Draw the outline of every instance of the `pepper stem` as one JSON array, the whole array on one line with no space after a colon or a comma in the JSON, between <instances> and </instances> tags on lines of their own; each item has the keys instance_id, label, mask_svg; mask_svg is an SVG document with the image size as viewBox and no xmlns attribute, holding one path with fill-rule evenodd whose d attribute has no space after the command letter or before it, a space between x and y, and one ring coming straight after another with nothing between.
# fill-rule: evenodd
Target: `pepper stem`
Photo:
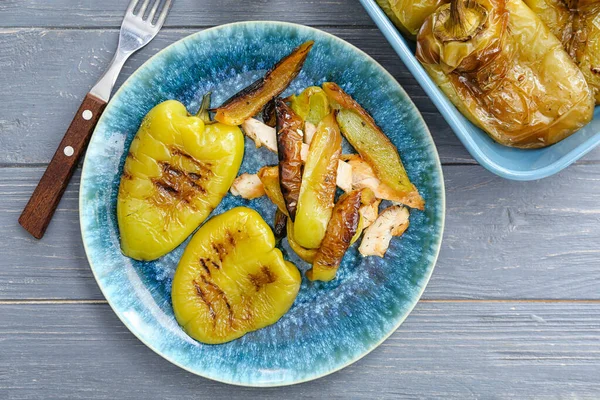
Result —
<instances>
[{"instance_id":1,"label":"pepper stem","mask_svg":"<svg viewBox=\"0 0 600 400\"><path fill-rule=\"evenodd\" d=\"M204 123L209 123L211 122L209 110L210 106L211 98L211 92L208 92L203 96L200 108L196 116L202 119Z\"/></svg>"},{"instance_id":2,"label":"pepper stem","mask_svg":"<svg viewBox=\"0 0 600 400\"><path fill-rule=\"evenodd\" d=\"M472 0L451 0L449 8L442 12L440 24L435 28L436 34L442 41L466 41L472 38L482 29L487 18L487 10Z\"/></svg>"}]
</instances>

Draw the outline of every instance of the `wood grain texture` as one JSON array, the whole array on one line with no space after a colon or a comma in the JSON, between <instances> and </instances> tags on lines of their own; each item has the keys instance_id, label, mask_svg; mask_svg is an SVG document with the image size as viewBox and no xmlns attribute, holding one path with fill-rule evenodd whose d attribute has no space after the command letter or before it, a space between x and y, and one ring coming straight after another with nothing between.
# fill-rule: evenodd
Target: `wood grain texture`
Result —
<instances>
[{"instance_id":1,"label":"wood grain texture","mask_svg":"<svg viewBox=\"0 0 600 400\"><path fill-rule=\"evenodd\" d=\"M48 398L122 399L126 398L197 399L225 400L254 398L263 399L399 399L422 398L458 399L573 399L594 399L600 391L598 372L600 368L600 304L555 303L529 304L516 302L500 303L420 303L397 332L365 358L339 372L316 381L290 387L267 389L252 389L225 385L190 374L164 360L147 348L126 329L106 304L27 305L0 305L0 320L4 321L0 329L0 391L4 399L17 400Z\"/></svg>"},{"instance_id":2,"label":"wood grain texture","mask_svg":"<svg viewBox=\"0 0 600 400\"><path fill-rule=\"evenodd\" d=\"M71 177L78 165L80 157L84 154L95 127L106 105L106 101L88 93L79 108L45 171L18 220L21 226L37 239L42 238Z\"/></svg>"},{"instance_id":3,"label":"wood grain texture","mask_svg":"<svg viewBox=\"0 0 600 400\"><path fill-rule=\"evenodd\" d=\"M47 163L83 97L100 76L110 61L117 42L118 34L117 30L70 30L18 29L0 33L0 65L2 69L0 76L0 102L4 105L0 117L0 165L13 164ZM326 28L325 30L338 36L366 51L394 75L423 113L436 142L442 161L446 163L475 163L430 101L377 29ZM171 43L196 31L195 29L176 29L161 32L148 46L132 56L125 66L117 83L117 87L136 69L152 55ZM587 156L587 160L600 159L600 150Z\"/></svg>"},{"instance_id":4,"label":"wood grain texture","mask_svg":"<svg viewBox=\"0 0 600 400\"><path fill-rule=\"evenodd\" d=\"M336 0L317 1L311 0L295 0L292 5L286 0L262 0L250 1L228 0L176 0L166 21L165 27L205 27L246 20L278 20L306 24L314 26L329 25L372 25L371 20L358 1ZM119 27L129 0L45 0L1 0L0 5L0 27L76 27L80 28L93 27Z\"/></svg>"},{"instance_id":5,"label":"wood grain texture","mask_svg":"<svg viewBox=\"0 0 600 400\"><path fill-rule=\"evenodd\" d=\"M479 166L444 166L447 200L446 230L438 263L424 295L425 299L600 299L600 229L600 164L573 166L555 176L536 182L515 182L505 180L489 173ZM0 168L0 226L6 239L0 242L0 299L103 299L88 267L82 247L78 219L78 199L79 171L75 174L45 238L39 242L33 239L17 225L16 219L44 168Z\"/></svg>"}]
</instances>

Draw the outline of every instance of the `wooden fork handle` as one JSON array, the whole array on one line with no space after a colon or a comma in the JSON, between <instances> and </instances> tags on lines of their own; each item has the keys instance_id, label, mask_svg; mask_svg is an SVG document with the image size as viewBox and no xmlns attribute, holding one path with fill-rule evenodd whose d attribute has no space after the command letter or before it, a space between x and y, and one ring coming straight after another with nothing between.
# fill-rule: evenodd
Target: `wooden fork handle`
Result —
<instances>
[{"instance_id":1,"label":"wooden fork handle","mask_svg":"<svg viewBox=\"0 0 600 400\"><path fill-rule=\"evenodd\" d=\"M86 148L96 124L106 105L106 102L93 95L88 93L82 103L59 146L25 208L19 218L19 224L37 239L42 238L47 227L66 188L69 181L78 164L79 159L84 152Z\"/></svg>"}]
</instances>

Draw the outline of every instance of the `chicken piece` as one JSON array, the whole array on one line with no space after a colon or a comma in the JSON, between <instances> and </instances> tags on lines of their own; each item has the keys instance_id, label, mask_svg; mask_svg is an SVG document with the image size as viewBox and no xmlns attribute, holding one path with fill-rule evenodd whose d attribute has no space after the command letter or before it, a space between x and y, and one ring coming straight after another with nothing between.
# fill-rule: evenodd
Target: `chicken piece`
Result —
<instances>
[{"instance_id":1,"label":"chicken piece","mask_svg":"<svg viewBox=\"0 0 600 400\"><path fill-rule=\"evenodd\" d=\"M362 225L363 229L365 229L372 225L374 221L378 218L379 211L379 206L381 202L381 199L377 199L369 204L364 204L359 208L359 213L363 219Z\"/></svg>"},{"instance_id":2,"label":"chicken piece","mask_svg":"<svg viewBox=\"0 0 600 400\"><path fill-rule=\"evenodd\" d=\"M352 184L354 189L363 188L367 188L371 189L377 198L391 201L397 203L401 203L391 188L380 181L377 177L371 166L358 155L353 154L343 156L348 164L352 167ZM415 192L414 197L414 201L418 200L419 195ZM411 202L411 197L408 197L408 201Z\"/></svg>"},{"instance_id":3,"label":"chicken piece","mask_svg":"<svg viewBox=\"0 0 600 400\"><path fill-rule=\"evenodd\" d=\"M308 144L304 143L302 144L301 153L301 160L304 162L306 162L306 158L307 159L310 146Z\"/></svg>"},{"instance_id":4,"label":"chicken piece","mask_svg":"<svg viewBox=\"0 0 600 400\"><path fill-rule=\"evenodd\" d=\"M365 230L363 239L359 248L359 252L364 256L377 255L375 256L383 257L388 249L392 236L400 236L405 232L409 225L409 213L408 209L402 206L395 205L385 209L377 218L374 223Z\"/></svg>"},{"instance_id":5,"label":"chicken piece","mask_svg":"<svg viewBox=\"0 0 600 400\"><path fill-rule=\"evenodd\" d=\"M254 174L243 173L236 178L231 186L230 191L234 196L240 196L245 199L254 199L265 195L264 187L258 175Z\"/></svg>"},{"instance_id":6,"label":"chicken piece","mask_svg":"<svg viewBox=\"0 0 600 400\"><path fill-rule=\"evenodd\" d=\"M311 142L313 137L317 130L316 125L315 125L308 121L305 121L304 131L304 142L309 145L310 145Z\"/></svg>"},{"instance_id":7,"label":"chicken piece","mask_svg":"<svg viewBox=\"0 0 600 400\"><path fill-rule=\"evenodd\" d=\"M241 126L245 134L254 141L257 148L264 146L271 151L277 153L277 148L276 131L274 127L271 127L256 119L250 118L243 122Z\"/></svg>"},{"instance_id":8,"label":"chicken piece","mask_svg":"<svg viewBox=\"0 0 600 400\"><path fill-rule=\"evenodd\" d=\"M344 192L348 192L352 191L353 187L353 174L352 167L347 163L341 160L339 160L337 168L337 173L336 182L337 186L341 188Z\"/></svg>"}]
</instances>

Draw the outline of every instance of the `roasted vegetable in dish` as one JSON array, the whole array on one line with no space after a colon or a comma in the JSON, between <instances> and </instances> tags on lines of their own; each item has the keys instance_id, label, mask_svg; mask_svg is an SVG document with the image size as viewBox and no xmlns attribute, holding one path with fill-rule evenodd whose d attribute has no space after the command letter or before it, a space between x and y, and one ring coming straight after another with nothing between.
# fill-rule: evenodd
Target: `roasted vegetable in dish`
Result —
<instances>
[{"instance_id":1,"label":"roasted vegetable in dish","mask_svg":"<svg viewBox=\"0 0 600 400\"><path fill-rule=\"evenodd\" d=\"M290 54L279 61L272 69L267 72L265 76L259 79L226 101L219 107L215 111L215 120L228 125L239 125L248 119L258 114L268 102L283 92L300 71L307 56L314 43L313 41L308 41L295 48Z\"/></svg>"},{"instance_id":2,"label":"roasted vegetable in dish","mask_svg":"<svg viewBox=\"0 0 600 400\"><path fill-rule=\"evenodd\" d=\"M280 186L285 202L289 217L294 220L296 212L302 179L302 170L303 164L302 160L303 128L304 122L282 99L278 98L275 101L276 124L277 130L277 144L279 164L279 178Z\"/></svg>"},{"instance_id":3,"label":"roasted vegetable in dish","mask_svg":"<svg viewBox=\"0 0 600 400\"><path fill-rule=\"evenodd\" d=\"M187 238L220 202L232 183L241 164L244 150L244 138L239 128L218 123L206 125L199 117L189 115L184 105L171 99L158 105L146 115L130 147L121 179L117 202L117 213L123 254L138 260L152 260L162 256L175 248Z\"/></svg>"},{"instance_id":4,"label":"roasted vegetable in dish","mask_svg":"<svg viewBox=\"0 0 600 400\"><path fill-rule=\"evenodd\" d=\"M317 86L312 86L307 88L301 94L290 96L288 99L294 112L300 116L303 120L308 122L315 126L327 115L330 113L330 110L328 98L323 89Z\"/></svg>"},{"instance_id":5,"label":"roasted vegetable in dish","mask_svg":"<svg viewBox=\"0 0 600 400\"><path fill-rule=\"evenodd\" d=\"M172 298L174 314L178 322L188 335L201 342L211 344L225 343L240 337L249 332L274 324L292 305L300 288L301 276L294 264L285 261L280 250L275 248L275 239L270 228L256 211L243 207L238 207L212 218L199 229L185 249L174 276L172 286Z\"/></svg>"},{"instance_id":6,"label":"roasted vegetable in dish","mask_svg":"<svg viewBox=\"0 0 600 400\"><path fill-rule=\"evenodd\" d=\"M337 169L342 143L340 131L335 119L335 113L331 113L320 122L314 137L310 145L310 149L303 173L299 199L294 222L294 237L299 244L306 248L318 248L324 236L333 209L336 186Z\"/></svg>"},{"instance_id":7,"label":"roasted vegetable in dish","mask_svg":"<svg viewBox=\"0 0 600 400\"><path fill-rule=\"evenodd\" d=\"M331 100L335 103L334 107L340 108L337 114L337 121L344 136L362 157L373 169L380 180L391 189L393 198L389 200L397 201L414 208L424 209L424 202L415 186L411 183L395 146L377 125L369 113L365 110L336 84L331 82L323 83L323 88Z\"/></svg>"},{"instance_id":8,"label":"roasted vegetable in dish","mask_svg":"<svg viewBox=\"0 0 600 400\"><path fill-rule=\"evenodd\" d=\"M435 11L439 6L448 2L448 0L376 0L378 4L394 24L399 29L405 34L414 39L416 36L425 19Z\"/></svg>"},{"instance_id":9,"label":"roasted vegetable in dish","mask_svg":"<svg viewBox=\"0 0 600 400\"><path fill-rule=\"evenodd\" d=\"M424 22L417 39L417 57L433 79L462 113L499 143L520 148L538 148L553 144L572 134L591 120L593 111L593 100L583 75L564 50L561 44L536 15L520 0L452 0L451 4L441 6Z\"/></svg>"},{"instance_id":10,"label":"roasted vegetable in dish","mask_svg":"<svg viewBox=\"0 0 600 400\"><path fill-rule=\"evenodd\" d=\"M594 95L596 104L600 104L600 1L596 0L525 0L526 3L561 41L564 47L573 59L582 72Z\"/></svg>"},{"instance_id":11,"label":"roasted vegetable in dish","mask_svg":"<svg viewBox=\"0 0 600 400\"><path fill-rule=\"evenodd\" d=\"M306 276L311 280L331 281L335 277L343 257L358 229L360 216L359 211L361 204L361 190L355 190L340 197L333 210L332 215L327 227L326 233L320 246L314 258L312 268L306 272Z\"/></svg>"}]
</instances>

